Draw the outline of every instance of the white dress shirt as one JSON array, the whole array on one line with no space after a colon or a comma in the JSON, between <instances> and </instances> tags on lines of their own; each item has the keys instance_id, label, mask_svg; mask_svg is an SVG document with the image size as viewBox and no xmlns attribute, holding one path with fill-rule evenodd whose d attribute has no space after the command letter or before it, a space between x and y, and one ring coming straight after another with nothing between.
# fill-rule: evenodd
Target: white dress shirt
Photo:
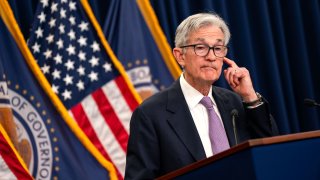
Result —
<instances>
[{"instance_id":1,"label":"white dress shirt","mask_svg":"<svg viewBox=\"0 0 320 180\"><path fill-rule=\"evenodd\" d=\"M209 157L213 155L209 134L208 114L207 109L201 104L200 103L201 100L204 96L198 91L189 84L185 79L182 74L180 77L180 84L182 91L187 103L198 132L203 146L205 151L206 157ZM221 122L223 126L223 122L222 122L220 113L216 105L216 103L212 95L212 87L211 85L210 90L208 96L210 97L214 105L214 109L221 121Z\"/></svg>"}]
</instances>

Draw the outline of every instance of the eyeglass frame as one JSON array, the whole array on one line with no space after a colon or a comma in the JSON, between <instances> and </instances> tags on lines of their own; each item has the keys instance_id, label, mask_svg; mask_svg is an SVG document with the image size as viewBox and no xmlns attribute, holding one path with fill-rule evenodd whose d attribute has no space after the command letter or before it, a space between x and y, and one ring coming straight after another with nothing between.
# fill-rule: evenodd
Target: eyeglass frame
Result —
<instances>
[{"instance_id":1,"label":"eyeglass frame","mask_svg":"<svg viewBox=\"0 0 320 180\"><path fill-rule=\"evenodd\" d=\"M210 47L209 45L205 44L192 44L188 45L180 46L180 48L182 48L193 47L194 51L194 52L197 56L204 57L208 55L211 49L212 49L215 56L219 58L224 58L226 56L227 52L225 54L223 57L219 56L216 55L214 48L219 46L220 47L224 47L226 52L227 50L228 52L228 46L221 45L217 45ZM205 55L201 56L196 53L196 49L194 48L198 45L202 45L208 47L208 51Z\"/></svg>"}]
</instances>

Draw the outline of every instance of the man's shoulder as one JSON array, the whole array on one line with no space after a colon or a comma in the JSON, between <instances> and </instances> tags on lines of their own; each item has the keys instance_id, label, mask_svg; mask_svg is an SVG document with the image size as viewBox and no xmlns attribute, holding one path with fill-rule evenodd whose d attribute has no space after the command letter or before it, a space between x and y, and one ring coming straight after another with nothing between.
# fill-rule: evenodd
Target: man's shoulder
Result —
<instances>
[{"instance_id":1,"label":"man's shoulder","mask_svg":"<svg viewBox=\"0 0 320 180\"><path fill-rule=\"evenodd\" d=\"M150 107L148 106L158 105L163 103L167 101L168 91L169 90L165 90L158 92L144 100L140 106L145 106Z\"/></svg>"},{"instance_id":2,"label":"man's shoulder","mask_svg":"<svg viewBox=\"0 0 320 180\"><path fill-rule=\"evenodd\" d=\"M178 92L182 90L180 89L179 91L180 86L178 82L179 81L176 81L169 87L163 90L156 93L143 101L143 102L140 106L144 107L148 106L147 107L156 105L158 106L165 105L170 99L170 94L175 94L180 93Z\"/></svg>"}]
</instances>

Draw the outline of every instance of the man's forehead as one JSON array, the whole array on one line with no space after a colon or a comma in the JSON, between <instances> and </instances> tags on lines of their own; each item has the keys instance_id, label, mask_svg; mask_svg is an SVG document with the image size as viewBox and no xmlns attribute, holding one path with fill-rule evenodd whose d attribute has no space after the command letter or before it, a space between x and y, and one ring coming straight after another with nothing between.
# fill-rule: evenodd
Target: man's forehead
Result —
<instances>
[{"instance_id":1,"label":"man's forehead","mask_svg":"<svg viewBox=\"0 0 320 180\"><path fill-rule=\"evenodd\" d=\"M220 28L216 26L206 26L195 30L191 31L188 36L188 40L189 42L193 41L200 42L204 42L209 43L209 41L211 41L210 43L218 43L222 42L222 44L225 40L224 34L221 29L222 28ZM217 31L217 29L220 29L221 31ZM213 39L214 36L217 39ZM222 37L220 36L221 34L222 36ZM215 42L212 42L213 41Z\"/></svg>"},{"instance_id":2,"label":"man's forehead","mask_svg":"<svg viewBox=\"0 0 320 180\"><path fill-rule=\"evenodd\" d=\"M196 43L201 43L211 45L224 44L224 39L215 39L215 40L199 37L197 38L195 38L189 39L187 43L198 44Z\"/></svg>"},{"instance_id":3,"label":"man's forehead","mask_svg":"<svg viewBox=\"0 0 320 180\"><path fill-rule=\"evenodd\" d=\"M208 39L200 37L195 38L195 41L200 42L207 42L208 40ZM215 39L216 42L222 42L225 40L221 39Z\"/></svg>"}]
</instances>

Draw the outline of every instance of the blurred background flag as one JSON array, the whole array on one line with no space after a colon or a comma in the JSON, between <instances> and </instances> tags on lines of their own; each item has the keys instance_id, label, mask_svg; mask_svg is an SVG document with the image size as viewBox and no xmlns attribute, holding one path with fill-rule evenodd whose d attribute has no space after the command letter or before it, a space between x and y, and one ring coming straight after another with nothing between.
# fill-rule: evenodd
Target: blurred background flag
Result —
<instances>
[{"instance_id":1,"label":"blurred background flag","mask_svg":"<svg viewBox=\"0 0 320 180\"><path fill-rule=\"evenodd\" d=\"M92 12L89 5L86 1L69 0L53 1L44 0L40 1L35 14L35 18L29 39L28 44L42 72L50 84L52 90L59 98L63 105L102 155L115 166L118 178L120 179L124 177L125 162L130 120L133 111L141 101L121 64L116 58L104 37L103 33Z\"/></svg>"},{"instance_id":2,"label":"blurred background flag","mask_svg":"<svg viewBox=\"0 0 320 180\"><path fill-rule=\"evenodd\" d=\"M0 112L2 128L8 133L8 137L13 142L31 174L36 179L89 179L93 177L96 179L107 179L112 173L112 165L104 162L99 163L95 157L85 148L58 113L36 78L42 77L40 73L34 74L36 66L32 66L32 59L26 58L28 53L27 45L22 36L11 15L9 9L6 5L6 1L0 1L0 10L1 14L0 25L0 67L3 67L0 77L2 77L1 83L1 110ZM13 160L15 157L10 157L10 153L5 152L2 156ZM82 142L87 138L79 133L78 137L82 136ZM72 131L77 131L78 127L74 126ZM12 35L7 29L11 29ZM0 167L4 166L2 161ZM1 151L5 150L1 146ZM25 179L19 177L16 179ZM113 171L114 177L116 173ZM6 22L7 26L3 23Z\"/></svg>"},{"instance_id":3,"label":"blurred background flag","mask_svg":"<svg viewBox=\"0 0 320 180\"><path fill-rule=\"evenodd\" d=\"M103 31L114 52L125 68L136 89L142 98L145 99L156 92L165 88L171 85L173 81L179 77L181 70L174 59L171 49L162 31L155 14L148 0L108 0L103 3L107 5L105 7L94 1L90 2L95 8L95 12L103 22L99 22L103 25Z\"/></svg>"}]
</instances>

